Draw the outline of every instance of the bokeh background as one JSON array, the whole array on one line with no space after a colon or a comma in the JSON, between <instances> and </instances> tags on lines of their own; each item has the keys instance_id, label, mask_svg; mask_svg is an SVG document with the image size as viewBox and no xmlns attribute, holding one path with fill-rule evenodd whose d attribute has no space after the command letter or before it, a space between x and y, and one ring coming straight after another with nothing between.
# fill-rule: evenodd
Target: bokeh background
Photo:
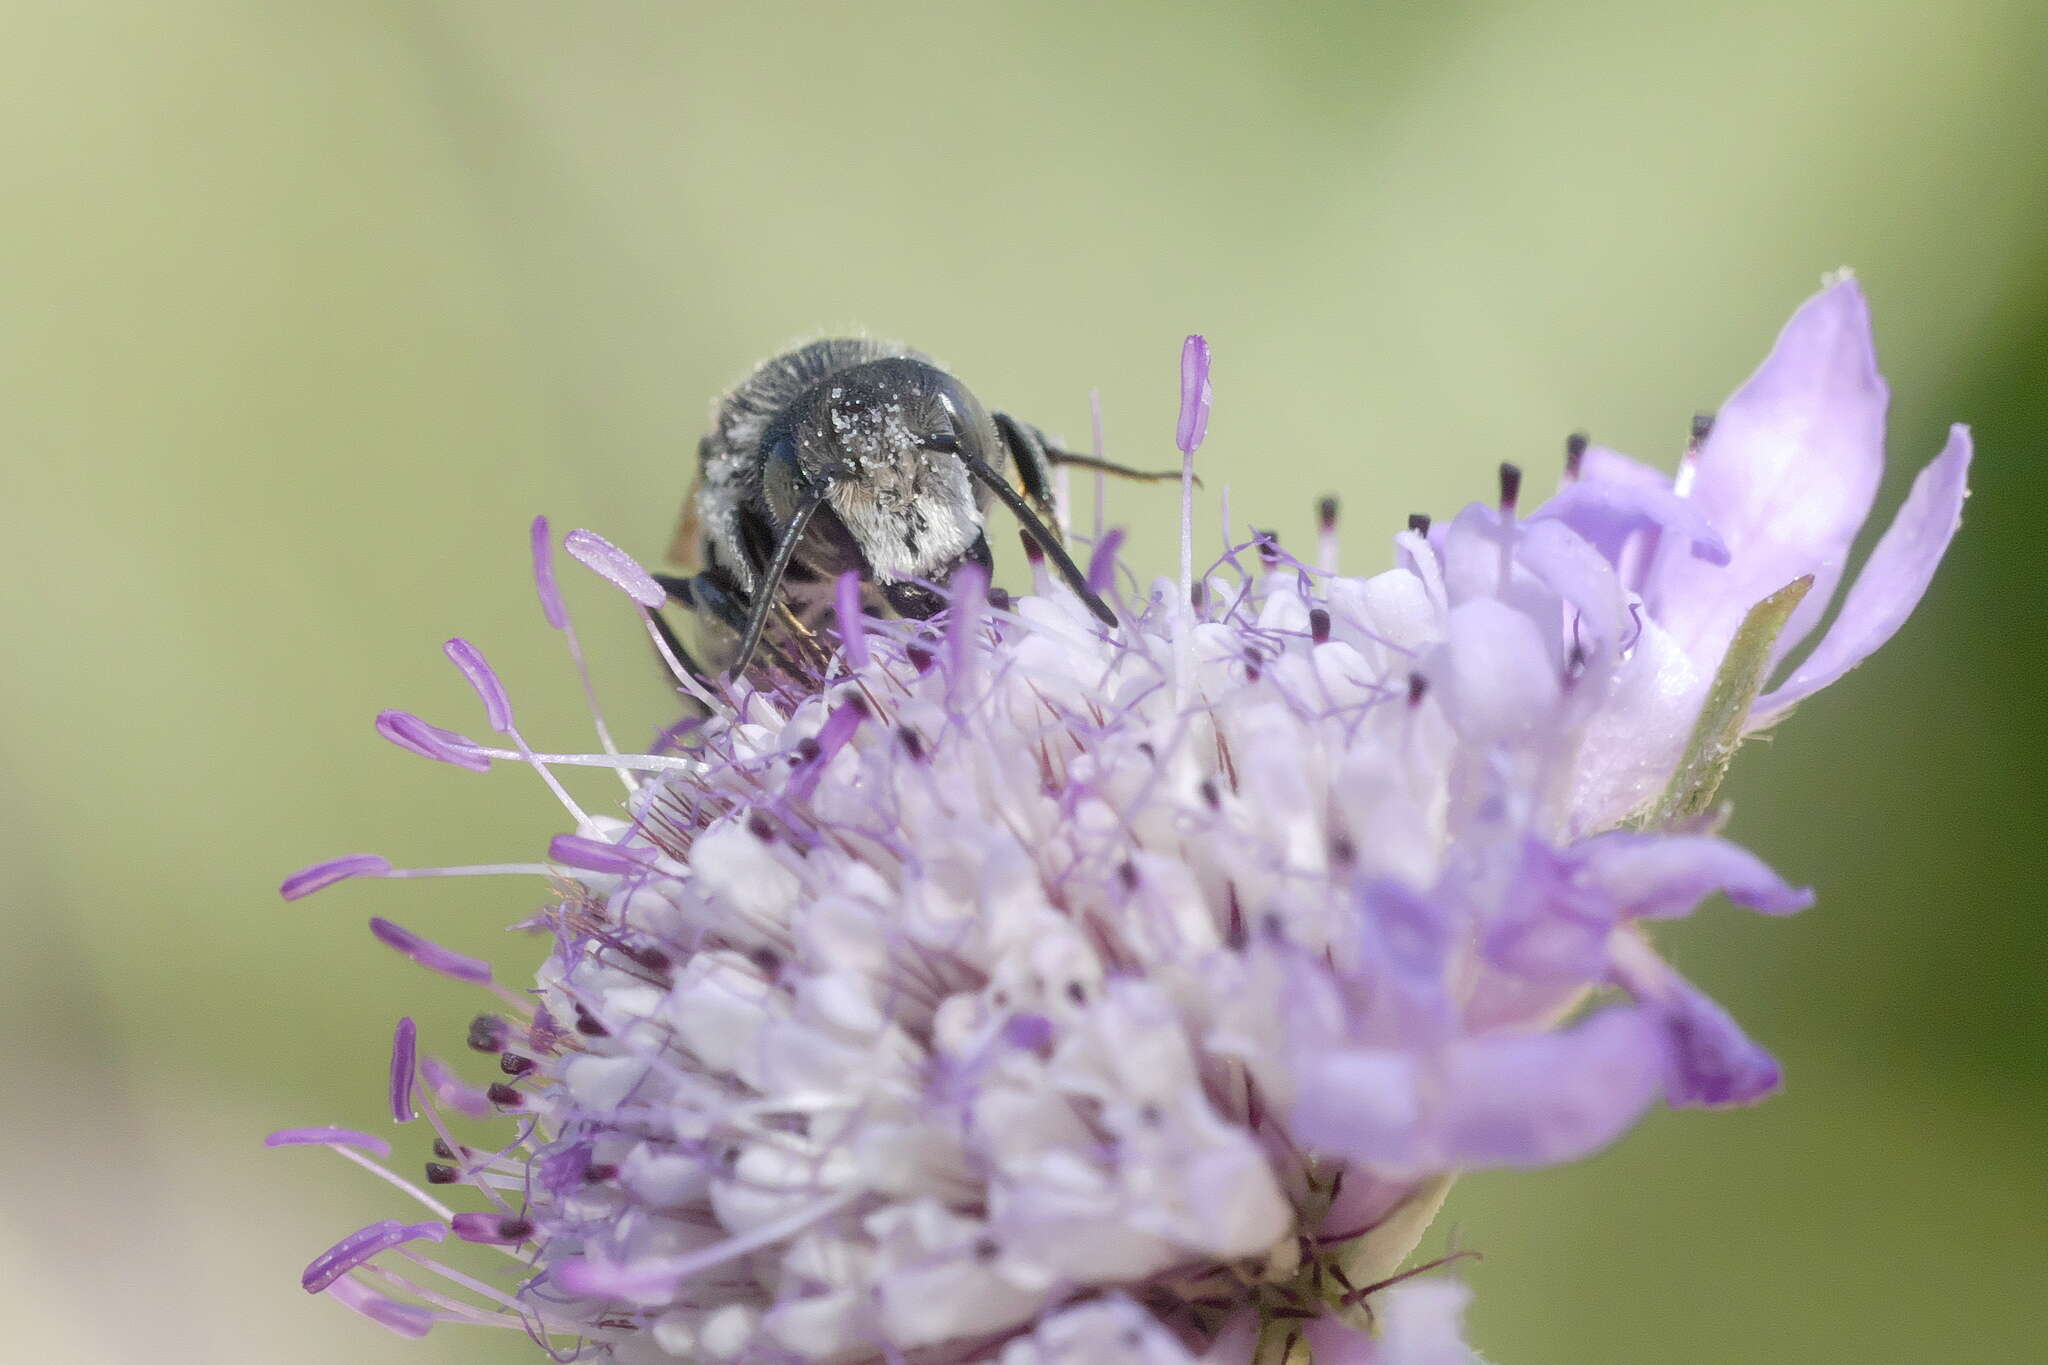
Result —
<instances>
[{"instance_id":1,"label":"bokeh background","mask_svg":"<svg viewBox=\"0 0 2048 1365\"><path fill-rule=\"evenodd\" d=\"M436 647L459 630L491 652L538 736L584 736L583 705L525 581L524 523L538 509L658 555L712 394L792 337L855 325L915 340L1001 405L1078 436L1099 387L1114 457L1170 461L1178 340L1203 329L1218 356L1206 475L1246 521L1305 535L1315 494L1342 492L1349 564L1378 568L1402 515L1486 495L1503 458L1546 487L1568 429L1669 463L1692 413L1720 401L1826 269L1852 262L1868 284L1895 399L1883 518L1953 418L1975 423L1980 457L1964 535L1904 636L1737 765L1735 833L1824 899L1789 923L1709 913L1663 941L1787 1063L1786 1093L1754 1112L1658 1117L1583 1167L1467 1181L1429 1245L1479 1248L1475 1339L1504 1365L2034 1358L2048 1334L2047 931L2039 893L2048 336L2048 18L2038 0L1802 0L1687 6L1621 3L812 5L442 0L13 0L0 6L0 622L0 846L6 1118L0 1132L0 1356L67 1362L505 1362L530 1358L517 1338L445 1332L411 1346L297 1290L297 1270L337 1234L397 1208L387 1190L319 1151L261 1151L267 1128L317 1120L377 1127L390 1021L408 1011L450 1052L472 1002L374 946L363 920L382 912L465 950L516 960L519 883L361 883L288 907L273 888L297 864L359 847L422 863L529 856L556 823L533 784L433 767L375 741L368 720L385 704L461 720L474 704ZM628 618L581 576L571 585L614 716L633 733L659 720L663 698ZM1118 489L1141 555L1169 564L1170 494Z\"/></svg>"}]
</instances>

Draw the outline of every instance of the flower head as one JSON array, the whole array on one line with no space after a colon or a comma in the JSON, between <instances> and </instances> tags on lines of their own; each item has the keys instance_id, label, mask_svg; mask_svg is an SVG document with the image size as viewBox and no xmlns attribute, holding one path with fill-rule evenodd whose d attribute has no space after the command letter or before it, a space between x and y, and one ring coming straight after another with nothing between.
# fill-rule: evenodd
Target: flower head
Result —
<instances>
[{"instance_id":1,"label":"flower head","mask_svg":"<svg viewBox=\"0 0 2048 1365\"><path fill-rule=\"evenodd\" d=\"M1064 592L1006 599L956 578L951 612L933 626L841 615L844 645L826 675L704 694L705 717L645 755L534 753L481 652L449 644L506 749L389 712L379 730L413 752L470 769L523 760L549 778L576 823L534 867L403 870L361 854L296 873L288 898L352 877L529 870L553 892L529 922L550 949L531 992L382 919L377 936L423 967L500 993L469 1041L499 1059L500 1079L480 1088L415 1050L409 1021L393 1047L392 1112L423 1110L441 1137L427 1183L468 1188L466 1213L419 1189L431 1221L373 1224L314 1261L305 1281L408 1336L449 1318L521 1323L539 1339L637 1361L1248 1362L1257 1343L1303 1336L1321 1362L1462 1362L1455 1284L1391 1281L1458 1170L1568 1162L1611 1142L1649 1106L1747 1103L1776 1086L1776 1063L1649 947L1639 923L1688 913L1711 893L1774 915L1810 899L1700 822L1735 744L1882 644L1917 600L1956 525L1969 447L1962 428L1918 483L1822 642L1776 690L1758 694L1832 591L1878 477L1883 409L1860 292L1846 279L1810 300L1673 479L1576 440L1557 496L1524 515L1519 472L1504 466L1499 499L1396 534L1394 567L1365 579L1307 568L1266 536L1229 547L1192 593L1117 581L1113 544L1099 549L1090 581L1117 600L1115 630ZM417 1287L439 1264L416 1244L450 1237L499 1249L509 1274L460 1298ZM613 768L629 779L620 816L586 814L553 775L576 763ZM647 607L646 574L609 543L579 531L571 550ZM457 1141L447 1116L509 1116L511 1135L480 1146ZM1204 345L1183 412L1181 447L1193 451L1208 403ZM542 523L535 562L549 624L568 631ZM301 1129L273 1140L324 1143L373 1165L375 1138ZM371 1260L402 1247L407 1275Z\"/></svg>"}]
</instances>

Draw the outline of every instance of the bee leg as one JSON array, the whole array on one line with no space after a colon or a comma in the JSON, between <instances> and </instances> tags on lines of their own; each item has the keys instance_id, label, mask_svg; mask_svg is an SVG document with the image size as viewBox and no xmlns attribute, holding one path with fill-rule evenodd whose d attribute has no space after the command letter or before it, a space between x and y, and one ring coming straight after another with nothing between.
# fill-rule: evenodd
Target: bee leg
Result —
<instances>
[{"instance_id":1,"label":"bee leg","mask_svg":"<svg viewBox=\"0 0 2048 1365\"><path fill-rule=\"evenodd\" d=\"M1057 512L1051 476L1052 460L1048 443L1038 429L1003 412L995 412L992 418L1016 467L1017 475L1025 493L1049 525L1057 525Z\"/></svg>"},{"instance_id":2,"label":"bee leg","mask_svg":"<svg viewBox=\"0 0 2048 1365\"><path fill-rule=\"evenodd\" d=\"M1017 462L1027 492L1046 509L1050 508L1050 470L1056 466L1071 466L1089 469L1132 481L1155 482L1179 480L1183 473L1180 469L1143 470L1063 449L1051 443L1041 431L1004 413L995 413L993 418ZM1037 471L1035 476L1046 490L1043 498L1032 485L1034 467Z\"/></svg>"},{"instance_id":3,"label":"bee leg","mask_svg":"<svg viewBox=\"0 0 2048 1365\"><path fill-rule=\"evenodd\" d=\"M676 663L698 683L708 689L715 688L717 679L702 666L680 639L664 611L658 609L648 614L664 645ZM698 610L699 598L695 588L696 578L654 574L655 581L668 594L669 600L694 613Z\"/></svg>"},{"instance_id":4,"label":"bee leg","mask_svg":"<svg viewBox=\"0 0 2048 1365\"><path fill-rule=\"evenodd\" d=\"M716 624L731 636L722 649L715 640L709 648L712 654L729 653L734 643L745 636L749 623L750 599L721 573L708 571L686 576L654 574L655 581L680 605ZM666 642L699 681L715 691L722 679L683 650L661 613L655 612L654 616ZM763 641L761 647L778 667L794 674L801 674L801 668L776 641Z\"/></svg>"}]
</instances>

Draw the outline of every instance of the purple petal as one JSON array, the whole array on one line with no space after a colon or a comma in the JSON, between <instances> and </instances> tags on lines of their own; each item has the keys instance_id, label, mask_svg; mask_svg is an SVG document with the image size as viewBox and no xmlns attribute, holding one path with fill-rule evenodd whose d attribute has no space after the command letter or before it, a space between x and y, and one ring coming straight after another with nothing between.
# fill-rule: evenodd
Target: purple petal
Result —
<instances>
[{"instance_id":1,"label":"purple petal","mask_svg":"<svg viewBox=\"0 0 2048 1365\"><path fill-rule=\"evenodd\" d=\"M1630 1126L1656 1096L1666 1067L1661 1024L1644 1010L1606 1009L1562 1031L1488 1035L1454 1042L1432 1058L1377 1048L1319 1049L1296 1066L1300 1089L1291 1121L1296 1134L1317 1151L1359 1159L1395 1170L1428 1171L1483 1167L1548 1165L1578 1159L1610 1143Z\"/></svg>"},{"instance_id":2,"label":"purple petal","mask_svg":"<svg viewBox=\"0 0 2048 1365\"><path fill-rule=\"evenodd\" d=\"M1520 532L1517 559L1576 612L1581 633L1602 646L1617 646L1627 631L1626 601L1611 562L1583 537L1561 520L1544 520L1527 522Z\"/></svg>"},{"instance_id":3,"label":"purple petal","mask_svg":"<svg viewBox=\"0 0 2048 1365\"><path fill-rule=\"evenodd\" d=\"M1611 1143L1632 1125L1657 1095L1663 1069L1654 1027L1635 1010L1606 1009L1562 1031L1481 1037L1454 1045L1444 1071L1440 1137L1443 1168L1471 1166L1541 1166L1579 1159Z\"/></svg>"},{"instance_id":4,"label":"purple petal","mask_svg":"<svg viewBox=\"0 0 2048 1365\"><path fill-rule=\"evenodd\" d=\"M288 901L295 901L339 882L357 877L384 877L392 871L390 863L379 855L362 853L336 857L307 866L285 878L278 889L281 897Z\"/></svg>"},{"instance_id":5,"label":"purple petal","mask_svg":"<svg viewBox=\"0 0 2048 1365\"><path fill-rule=\"evenodd\" d=\"M395 745L421 756L477 772L487 772L492 760L477 751L481 746L461 734L435 726L407 712L387 709L379 714L375 723L378 733Z\"/></svg>"},{"instance_id":6,"label":"purple petal","mask_svg":"<svg viewBox=\"0 0 2048 1365\"><path fill-rule=\"evenodd\" d=\"M1668 546L1660 553L1645 594L1654 613L1704 667L1717 663L1750 606L1807 573L1816 583L1776 642L1780 656L1812 630L1835 592L1851 543L1868 514L1882 471L1887 389L1877 369L1866 301L1854 279L1843 279L1807 301L1788 322L1767 360L1720 410L1700 455L1690 496L1729 548L1730 564L1713 570Z\"/></svg>"},{"instance_id":7,"label":"purple petal","mask_svg":"<svg viewBox=\"0 0 2048 1365\"><path fill-rule=\"evenodd\" d=\"M1192 455L1204 441L1209 418L1212 398L1210 379L1210 350L1205 338L1198 334L1191 334L1185 340L1180 363L1180 400L1176 441L1179 449L1186 455Z\"/></svg>"},{"instance_id":8,"label":"purple petal","mask_svg":"<svg viewBox=\"0 0 2048 1365\"><path fill-rule=\"evenodd\" d=\"M432 1056L420 1060L419 1072L442 1104L469 1118L489 1118L497 1112L486 1091L466 1084L442 1063Z\"/></svg>"},{"instance_id":9,"label":"purple petal","mask_svg":"<svg viewBox=\"0 0 2048 1365\"><path fill-rule=\"evenodd\" d=\"M950 669L955 677L966 676L970 670L976 645L980 638L980 625L986 609L990 574L980 565L969 560L954 572L948 584L949 606L945 615L945 635Z\"/></svg>"},{"instance_id":10,"label":"purple petal","mask_svg":"<svg viewBox=\"0 0 2048 1365\"><path fill-rule=\"evenodd\" d=\"M1351 1329L1332 1317L1319 1317L1303 1325L1303 1339L1310 1347L1315 1365L1479 1365L1478 1359L1463 1342L1462 1320L1472 1292L1466 1285L1450 1279L1412 1279L1388 1288L1370 1299L1377 1335Z\"/></svg>"},{"instance_id":11,"label":"purple petal","mask_svg":"<svg viewBox=\"0 0 2048 1365\"><path fill-rule=\"evenodd\" d=\"M451 1221L451 1229L457 1238L466 1242L490 1245L516 1245L532 1237L532 1224L518 1216L492 1212L465 1212L456 1214Z\"/></svg>"},{"instance_id":12,"label":"purple petal","mask_svg":"<svg viewBox=\"0 0 2048 1365\"><path fill-rule=\"evenodd\" d=\"M389 1062L388 1098L390 1110L396 1123L407 1123L416 1117L412 1102L415 1073L417 1028L413 1018L403 1016L395 1027Z\"/></svg>"},{"instance_id":13,"label":"purple petal","mask_svg":"<svg viewBox=\"0 0 2048 1365\"><path fill-rule=\"evenodd\" d=\"M354 1311L401 1336L416 1339L426 1336L437 1319L432 1311L422 1306L394 1300L354 1280L343 1278L333 1283L329 1290L330 1295Z\"/></svg>"},{"instance_id":14,"label":"purple petal","mask_svg":"<svg viewBox=\"0 0 2048 1365\"><path fill-rule=\"evenodd\" d=\"M1529 980L1553 983L1593 982L1604 977L1608 966L1607 941L1617 919L1612 901L1605 896L1574 883L1568 860L1536 839L1525 841L1523 858L1511 881L1499 915L1487 926L1481 950L1488 961L1500 968Z\"/></svg>"},{"instance_id":15,"label":"purple petal","mask_svg":"<svg viewBox=\"0 0 2048 1365\"><path fill-rule=\"evenodd\" d=\"M1043 1054L1049 1050L1056 1038L1053 1022L1044 1014L1026 1013L1013 1015L1005 1020L1002 1031L1003 1040L1008 1045L1019 1050Z\"/></svg>"},{"instance_id":16,"label":"purple petal","mask_svg":"<svg viewBox=\"0 0 2048 1365\"><path fill-rule=\"evenodd\" d=\"M563 545L570 555L587 568L614 584L641 606L651 609L661 607L667 601L667 594L644 568L627 553L594 532L580 529L569 533Z\"/></svg>"},{"instance_id":17,"label":"purple petal","mask_svg":"<svg viewBox=\"0 0 2048 1365\"><path fill-rule=\"evenodd\" d=\"M351 1234L313 1260L302 1275L302 1286L310 1293L321 1292L345 1274L385 1250L415 1240L425 1239L440 1242L446 1237L446 1227L436 1221L405 1225L393 1220L385 1220Z\"/></svg>"},{"instance_id":18,"label":"purple petal","mask_svg":"<svg viewBox=\"0 0 2048 1365\"><path fill-rule=\"evenodd\" d=\"M544 1189L558 1198L581 1183L591 1166L592 1149L589 1143L577 1143L542 1158L539 1164L540 1183Z\"/></svg>"},{"instance_id":19,"label":"purple petal","mask_svg":"<svg viewBox=\"0 0 2048 1365\"><path fill-rule=\"evenodd\" d=\"M608 875L629 875L648 871L655 856L651 850L630 849L621 845L577 835L561 835L552 839L549 848L549 860L567 867Z\"/></svg>"},{"instance_id":20,"label":"purple petal","mask_svg":"<svg viewBox=\"0 0 2048 1365\"><path fill-rule=\"evenodd\" d=\"M819 763L827 761L845 747L870 713L869 707L856 695L834 709L814 737L819 749Z\"/></svg>"},{"instance_id":21,"label":"purple petal","mask_svg":"<svg viewBox=\"0 0 2048 1365\"><path fill-rule=\"evenodd\" d=\"M1627 918L1668 918L1686 915L1706 897L1719 891L1736 904L1770 914L1787 914L1808 908L1814 900L1811 890L1789 886L1758 857L1734 844L1712 837L1645 834L1617 831L1584 840L1567 853L1577 883L1608 896Z\"/></svg>"},{"instance_id":22,"label":"purple petal","mask_svg":"<svg viewBox=\"0 0 2048 1365\"><path fill-rule=\"evenodd\" d=\"M492 970L488 963L453 952L419 936L390 921L374 916L370 921L370 928L377 939L423 967L456 980L474 984L489 984L492 979Z\"/></svg>"},{"instance_id":23,"label":"purple petal","mask_svg":"<svg viewBox=\"0 0 2048 1365\"><path fill-rule=\"evenodd\" d=\"M1111 528L1094 547L1086 570L1086 587L1099 596L1109 593L1114 587L1117 554L1124 538L1123 528Z\"/></svg>"},{"instance_id":24,"label":"purple petal","mask_svg":"<svg viewBox=\"0 0 2048 1365\"><path fill-rule=\"evenodd\" d=\"M787 798L797 801L807 800L823 778L825 768L846 745L870 713L868 705L855 693L833 710L805 748L809 755L787 789Z\"/></svg>"},{"instance_id":25,"label":"purple petal","mask_svg":"<svg viewBox=\"0 0 2048 1365\"><path fill-rule=\"evenodd\" d=\"M1621 548L1632 534L1661 531L1674 543L1684 543L1693 557L1719 566L1729 563L1729 550L1692 500L1677 496L1664 476L1642 466L1636 466L1654 479L1586 476L1562 489L1531 514L1530 520L1551 519L1562 521L1598 549L1610 563L1618 563ZM1589 451L1589 468L1608 469L1625 458L1608 452L1612 459L1591 464Z\"/></svg>"},{"instance_id":26,"label":"purple petal","mask_svg":"<svg viewBox=\"0 0 2048 1365\"><path fill-rule=\"evenodd\" d=\"M552 628L559 630L567 628L568 618L554 573L553 549L548 518L538 515L531 524L530 539L534 580L546 623Z\"/></svg>"},{"instance_id":27,"label":"purple petal","mask_svg":"<svg viewBox=\"0 0 2048 1365\"><path fill-rule=\"evenodd\" d=\"M1370 1332L1354 1329L1333 1318L1316 1316L1301 1326L1301 1339L1315 1365L1386 1365L1375 1336ZM1241 1358L1254 1359L1254 1352L1248 1349Z\"/></svg>"},{"instance_id":28,"label":"purple petal","mask_svg":"<svg viewBox=\"0 0 2048 1365\"><path fill-rule=\"evenodd\" d=\"M666 1296L682 1278L681 1273L660 1266L610 1265L585 1257L574 1257L556 1263L551 1272L555 1282L570 1293L590 1297L637 1300Z\"/></svg>"},{"instance_id":29,"label":"purple petal","mask_svg":"<svg viewBox=\"0 0 2048 1365\"><path fill-rule=\"evenodd\" d=\"M1446 644L1433 651L1424 667L1431 691L1460 735L1476 743L1505 742L1532 737L1543 731L1554 715L1559 698L1559 680L1549 649L1532 618L1491 597L1478 597L1455 608L1449 616Z\"/></svg>"},{"instance_id":30,"label":"purple petal","mask_svg":"<svg viewBox=\"0 0 2048 1365\"><path fill-rule=\"evenodd\" d=\"M365 1151L379 1157L388 1157L391 1151L390 1144L382 1138L356 1130L333 1127L307 1127L294 1129L279 1130L266 1136L263 1142L266 1148L307 1145L346 1146Z\"/></svg>"},{"instance_id":31,"label":"purple petal","mask_svg":"<svg viewBox=\"0 0 2048 1365\"><path fill-rule=\"evenodd\" d=\"M485 707L488 726L497 733L510 734L514 727L513 715L509 700L501 682L479 649L458 636L444 643L444 652L463 674Z\"/></svg>"},{"instance_id":32,"label":"purple petal","mask_svg":"<svg viewBox=\"0 0 2048 1365\"><path fill-rule=\"evenodd\" d=\"M869 661L864 614L861 605L861 580L858 571L850 570L840 575L835 585L835 610L838 628L849 668L858 670L866 667Z\"/></svg>"},{"instance_id":33,"label":"purple petal","mask_svg":"<svg viewBox=\"0 0 2048 1365\"><path fill-rule=\"evenodd\" d=\"M1358 920L1362 949L1368 960L1384 964L1398 980L1432 992L1441 991L1446 963L1453 935L1450 915L1443 905L1394 881L1378 881L1364 890Z\"/></svg>"},{"instance_id":34,"label":"purple petal","mask_svg":"<svg viewBox=\"0 0 2048 1365\"><path fill-rule=\"evenodd\" d=\"M1967 426L1953 425L1945 449L1918 475L1907 498L1847 594L1841 612L1815 650L1776 691L1759 700L1752 715L1766 717L1831 684L1886 642L1901 626L1922 597L1960 522L1973 446Z\"/></svg>"},{"instance_id":35,"label":"purple petal","mask_svg":"<svg viewBox=\"0 0 2048 1365\"><path fill-rule=\"evenodd\" d=\"M1657 1005L1669 1047L1668 1100L1675 1107L1720 1107L1746 1105L1761 1100L1779 1088L1783 1075L1774 1057L1750 1039L1721 1007L1681 978Z\"/></svg>"},{"instance_id":36,"label":"purple petal","mask_svg":"<svg viewBox=\"0 0 2048 1365\"><path fill-rule=\"evenodd\" d=\"M1782 1073L1774 1058L1751 1040L1725 1011L1661 960L1643 939L1630 934L1617 941L1613 975L1615 982L1630 992L1657 1021L1666 1052L1668 1101L1675 1107L1717 1107L1751 1104L1778 1089Z\"/></svg>"}]
</instances>

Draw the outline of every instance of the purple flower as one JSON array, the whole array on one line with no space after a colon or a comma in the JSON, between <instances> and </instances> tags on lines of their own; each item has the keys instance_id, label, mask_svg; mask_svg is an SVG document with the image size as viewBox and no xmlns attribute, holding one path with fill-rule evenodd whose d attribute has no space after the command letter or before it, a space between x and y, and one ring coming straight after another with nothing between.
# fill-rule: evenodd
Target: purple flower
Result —
<instances>
[{"instance_id":1,"label":"purple flower","mask_svg":"<svg viewBox=\"0 0 2048 1365\"><path fill-rule=\"evenodd\" d=\"M1614 1141L1650 1106L1748 1103L1776 1087L1777 1064L1710 999L1654 955L1637 922L1686 914L1714 893L1769 915L1801 909L1811 897L1698 823L1740 738L1863 659L1905 619L1954 531L1969 451L1961 431L1921 480L1821 643L1775 692L1764 687L1834 588L1877 479L1883 401L1859 293L1842 281L1808 303L1675 480L1577 441L1559 495L1519 517L1520 472L1504 469L1500 500L1394 536L1395 567L1367 579L1309 569L1264 538L1229 548L1191 595L1164 584L1105 629L1073 595L961 600L939 623L869 620L840 592L847 646L823 676L725 691L680 746L642 755L534 753L480 652L449 643L507 751L403 715L381 728L404 747L469 768L512 757L540 768L571 818L541 868L396 869L363 854L288 879L296 896L350 877L543 871L552 894L530 921L549 947L530 994L495 987L490 969L379 919L378 937L437 973L496 993L469 1042L497 1056L497 1080L478 1086L401 1038L391 1057L393 1113L424 1106L437 1152L417 1195L435 1221L373 1224L316 1260L305 1282L409 1337L439 1321L520 1319L538 1341L595 1343L622 1360L1242 1364L1304 1337L1325 1363L1463 1365L1461 1286L1394 1280L1457 1171L1569 1162ZM498 1283L458 1275L413 1299L444 1267L417 1242L448 1234L506 1258ZM621 816L586 814L552 776L575 765L614 769L630 786ZM622 550L579 531L570 552L644 607L648 577ZM1180 445L1191 453L1206 415L1206 348L1190 344ZM535 563L547 621L573 639L539 522ZM279 1135L376 1165L344 1129ZM452 1121L504 1116L490 1140L458 1141ZM1115 543L1103 543L1088 580L1113 591Z\"/></svg>"}]
</instances>

